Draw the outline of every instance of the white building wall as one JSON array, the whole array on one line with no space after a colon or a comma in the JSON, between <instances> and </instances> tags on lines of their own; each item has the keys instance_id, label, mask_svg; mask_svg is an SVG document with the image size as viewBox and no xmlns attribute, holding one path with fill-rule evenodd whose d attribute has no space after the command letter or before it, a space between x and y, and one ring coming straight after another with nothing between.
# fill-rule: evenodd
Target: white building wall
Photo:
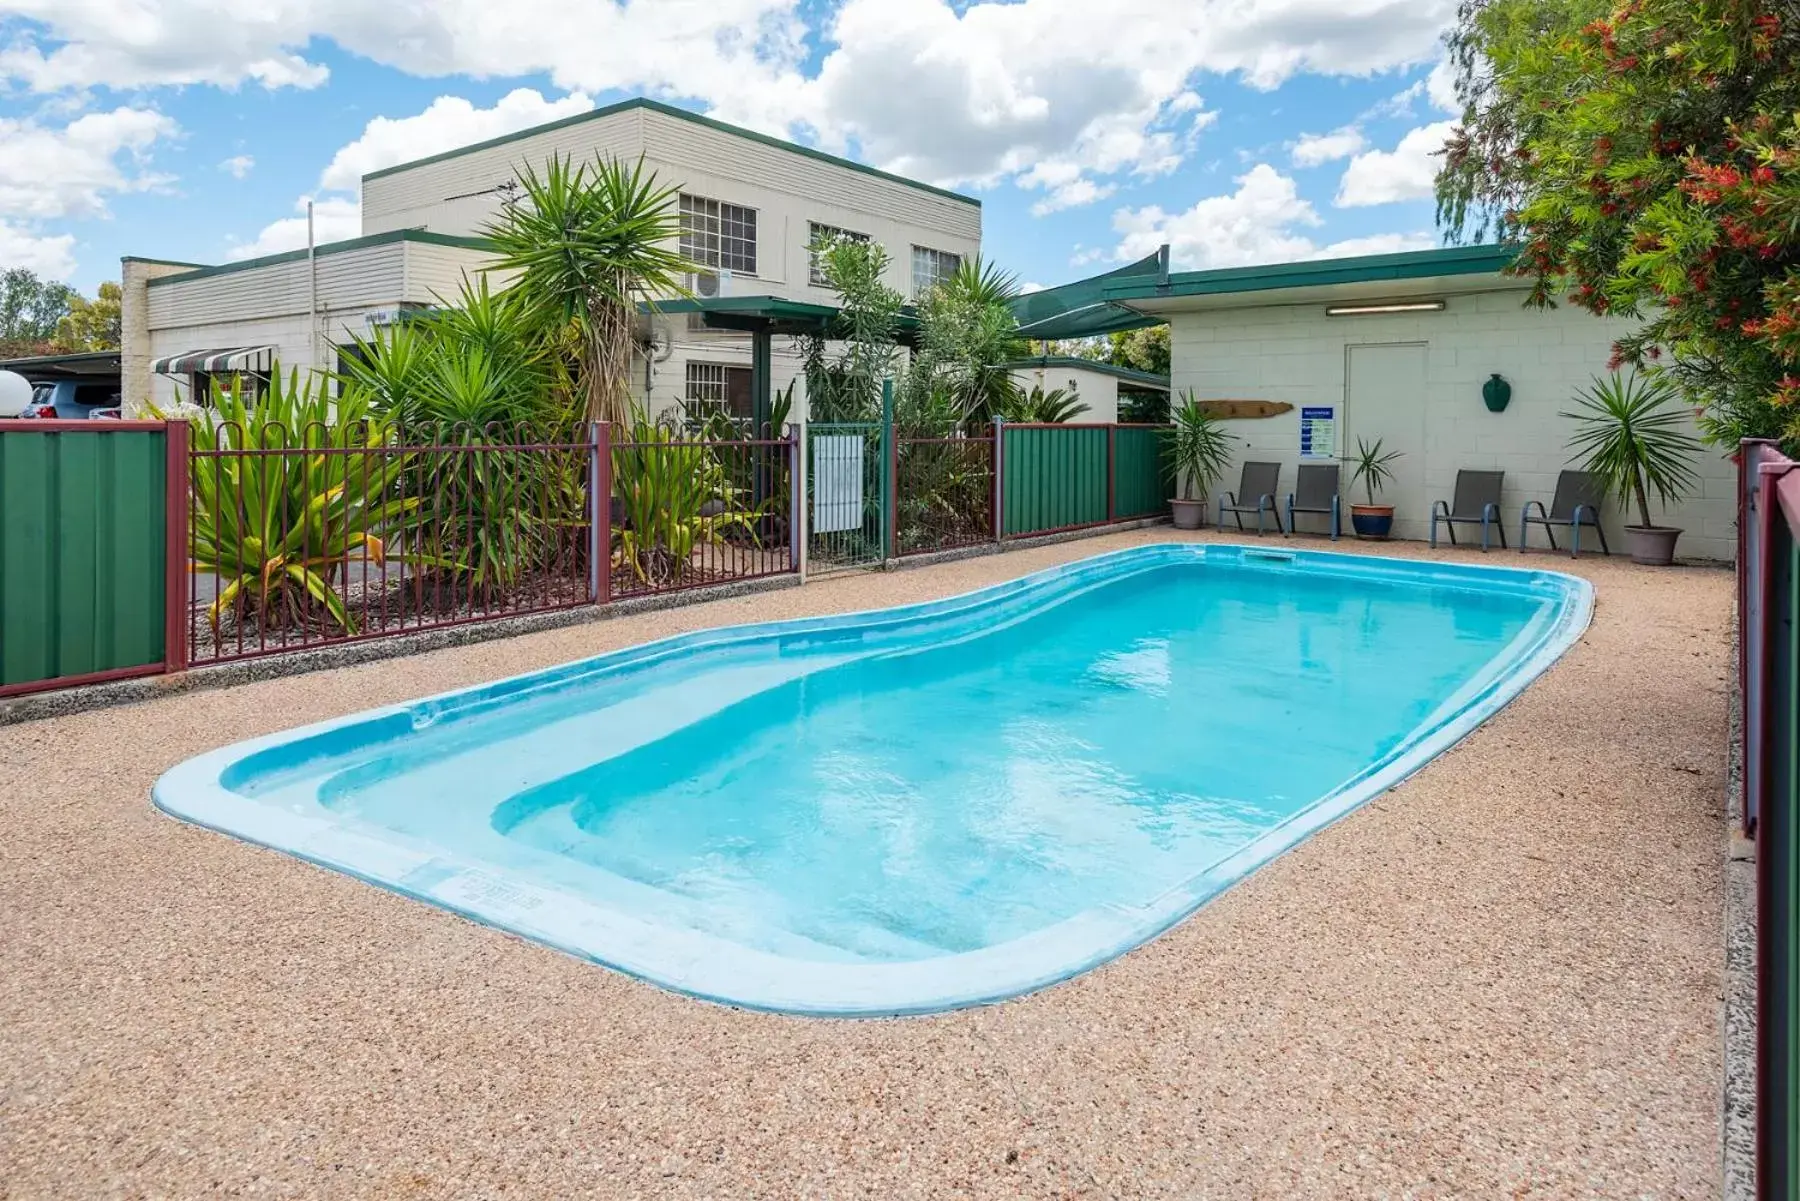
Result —
<instances>
[{"instance_id":1,"label":"white building wall","mask_svg":"<svg viewBox=\"0 0 1800 1201\"><path fill-rule=\"evenodd\" d=\"M362 204L364 235L417 226L446 235L476 235L501 209L500 185L514 178L522 162L541 168L553 154L586 162L598 154L635 161L641 154L660 184L758 211L758 272L732 281L738 295L769 295L829 303L833 295L809 282L810 224L814 222L863 233L882 243L892 257L889 284L910 296L912 246L921 245L971 258L980 251L981 206L929 190L646 107L633 107L552 126L544 131L365 180Z\"/></svg>"},{"instance_id":2,"label":"white building wall","mask_svg":"<svg viewBox=\"0 0 1800 1201\"><path fill-rule=\"evenodd\" d=\"M1558 472L1571 465L1566 444L1573 425L1558 415L1594 376L1605 374L1611 346L1623 325L1566 307L1550 312L1523 308L1524 292L1508 291L1449 297L1443 312L1327 318L1322 304L1170 313L1174 393L1191 388L1200 399L1251 399L1289 402L1295 409L1274 418L1232 420L1227 429L1242 442L1238 457L1282 462L1282 495L1294 486L1301 406L1333 405L1338 412L1340 445L1344 435L1347 345L1420 342L1426 345L1426 455L1421 488L1380 498L1396 506L1396 533L1405 538L1426 538L1432 500L1451 498L1457 469L1500 469L1506 472L1503 498L1508 540L1516 540L1521 506L1528 500L1551 501ZM1654 517L1685 529L1679 550L1684 557L1729 560L1736 554L1733 466L1713 448L1703 448L1695 462L1703 484L1692 498ZM1499 415L1486 410L1481 385L1496 371L1512 385L1511 404ZM1615 553L1623 549L1624 512L1610 502L1604 523ZM1235 464L1221 487L1235 489L1238 469ZM1343 473L1347 505L1350 468Z\"/></svg>"},{"instance_id":3,"label":"white building wall","mask_svg":"<svg viewBox=\"0 0 1800 1201\"><path fill-rule=\"evenodd\" d=\"M1028 367L1011 371L1014 382L1023 390L1041 388L1047 391L1060 388L1074 392L1089 409L1072 420L1081 423L1115 423L1118 419L1119 384L1118 378L1107 373L1057 365Z\"/></svg>"}]
</instances>

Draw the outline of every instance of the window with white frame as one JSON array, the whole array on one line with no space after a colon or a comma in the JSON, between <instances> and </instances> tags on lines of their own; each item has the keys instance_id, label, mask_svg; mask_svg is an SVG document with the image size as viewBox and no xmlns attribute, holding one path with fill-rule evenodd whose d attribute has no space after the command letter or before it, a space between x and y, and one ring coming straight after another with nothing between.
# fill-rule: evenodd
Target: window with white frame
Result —
<instances>
[{"instance_id":1,"label":"window with white frame","mask_svg":"<svg viewBox=\"0 0 1800 1201\"><path fill-rule=\"evenodd\" d=\"M683 255L702 267L754 275L757 270L757 213L755 209L683 193L679 200L681 227L680 248Z\"/></svg>"},{"instance_id":2,"label":"window with white frame","mask_svg":"<svg viewBox=\"0 0 1800 1201\"><path fill-rule=\"evenodd\" d=\"M912 273L913 293L915 297L922 297L939 285L949 280L962 265L962 257L955 253L914 245L912 249Z\"/></svg>"},{"instance_id":3,"label":"window with white frame","mask_svg":"<svg viewBox=\"0 0 1800 1201\"><path fill-rule=\"evenodd\" d=\"M821 250L832 243L840 241L866 244L871 240L870 235L818 222L809 222L809 280L815 286L829 286L829 281L824 274Z\"/></svg>"},{"instance_id":4,"label":"window with white frame","mask_svg":"<svg viewBox=\"0 0 1800 1201\"><path fill-rule=\"evenodd\" d=\"M702 418L717 413L723 413L735 417L749 417L751 404L749 368L735 365L690 360L686 365L685 408L691 417Z\"/></svg>"}]
</instances>

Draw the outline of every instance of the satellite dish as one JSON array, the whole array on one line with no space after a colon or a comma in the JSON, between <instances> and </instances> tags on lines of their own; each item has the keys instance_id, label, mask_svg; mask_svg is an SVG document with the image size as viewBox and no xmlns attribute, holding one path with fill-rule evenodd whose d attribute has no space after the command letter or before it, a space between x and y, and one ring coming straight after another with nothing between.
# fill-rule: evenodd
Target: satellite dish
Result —
<instances>
[{"instance_id":1,"label":"satellite dish","mask_svg":"<svg viewBox=\"0 0 1800 1201\"><path fill-rule=\"evenodd\" d=\"M16 372L0 370L0 418L12 418L21 415L29 405L34 394L34 388L30 381Z\"/></svg>"}]
</instances>

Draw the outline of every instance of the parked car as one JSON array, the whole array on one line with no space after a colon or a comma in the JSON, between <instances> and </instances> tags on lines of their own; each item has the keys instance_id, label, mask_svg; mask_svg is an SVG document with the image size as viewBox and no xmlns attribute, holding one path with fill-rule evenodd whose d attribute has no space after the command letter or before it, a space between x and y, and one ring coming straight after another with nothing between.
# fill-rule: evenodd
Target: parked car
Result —
<instances>
[{"instance_id":1,"label":"parked car","mask_svg":"<svg viewBox=\"0 0 1800 1201\"><path fill-rule=\"evenodd\" d=\"M90 382L73 380L63 380L36 384L31 402L21 416L25 418L76 420L98 417L119 417L122 392L117 381Z\"/></svg>"}]
</instances>

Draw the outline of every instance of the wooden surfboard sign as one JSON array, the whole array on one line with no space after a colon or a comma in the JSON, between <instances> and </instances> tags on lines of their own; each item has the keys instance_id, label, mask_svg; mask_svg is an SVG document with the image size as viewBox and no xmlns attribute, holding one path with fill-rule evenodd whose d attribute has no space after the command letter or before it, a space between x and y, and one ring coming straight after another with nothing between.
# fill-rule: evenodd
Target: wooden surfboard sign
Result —
<instances>
[{"instance_id":1,"label":"wooden surfboard sign","mask_svg":"<svg viewBox=\"0 0 1800 1201\"><path fill-rule=\"evenodd\" d=\"M1198 401L1199 407L1218 419L1267 418L1292 411L1294 407L1291 403L1260 400L1204 399Z\"/></svg>"}]
</instances>

